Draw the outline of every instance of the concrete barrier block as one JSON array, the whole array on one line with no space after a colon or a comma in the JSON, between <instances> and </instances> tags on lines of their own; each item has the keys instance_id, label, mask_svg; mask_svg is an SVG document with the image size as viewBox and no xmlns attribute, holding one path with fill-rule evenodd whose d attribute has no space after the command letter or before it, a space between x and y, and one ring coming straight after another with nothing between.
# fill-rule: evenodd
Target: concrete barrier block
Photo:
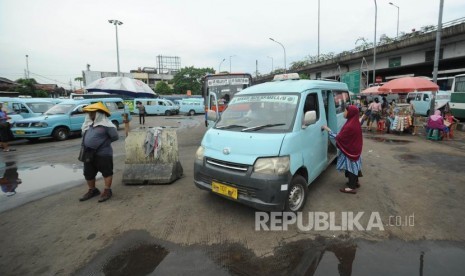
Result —
<instances>
[{"instance_id":1,"label":"concrete barrier block","mask_svg":"<svg viewBox=\"0 0 465 276\"><path fill-rule=\"evenodd\" d=\"M125 141L125 147L126 153L125 166L122 180L124 184L168 184L173 182L182 176L183 170L179 160L177 134L175 129L163 128L160 135L160 145L157 156L151 154L147 157L144 146L148 129L135 129L131 131Z\"/></svg>"}]
</instances>

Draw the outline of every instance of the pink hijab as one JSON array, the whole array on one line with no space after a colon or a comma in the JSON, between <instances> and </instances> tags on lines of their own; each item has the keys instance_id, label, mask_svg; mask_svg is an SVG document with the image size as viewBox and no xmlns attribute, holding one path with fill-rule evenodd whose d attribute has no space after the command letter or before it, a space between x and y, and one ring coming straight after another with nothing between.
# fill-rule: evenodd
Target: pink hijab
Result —
<instances>
[{"instance_id":1,"label":"pink hijab","mask_svg":"<svg viewBox=\"0 0 465 276\"><path fill-rule=\"evenodd\" d=\"M442 118L440 110L436 110L434 114L435 115L432 115L430 116L431 120L436 121L437 121Z\"/></svg>"}]
</instances>

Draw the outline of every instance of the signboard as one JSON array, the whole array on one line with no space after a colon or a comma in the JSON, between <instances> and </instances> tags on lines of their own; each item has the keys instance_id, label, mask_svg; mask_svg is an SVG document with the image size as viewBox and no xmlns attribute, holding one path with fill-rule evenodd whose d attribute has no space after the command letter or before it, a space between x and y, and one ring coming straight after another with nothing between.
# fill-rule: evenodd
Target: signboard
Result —
<instances>
[{"instance_id":1,"label":"signboard","mask_svg":"<svg viewBox=\"0 0 465 276\"><path fill-rule=\"evenodd\" d=\"M227 79L209 79L208 81L208 85L209 87L216 86L236 85L248 85L249 83L249 79L247 78L229 78Z\"/></svg>"},{"instance_id":2,"label":"signboard","mask_svg":"<svg viewBox=\"0 0 465 276\"><path fill-rule=\"evenodd\" d=\"M341 78L341 82L346 83L348 86L349 91L350 91L356 94L360 93L360 78L361 74L360 70L357 70L353 71L342 74Z\"/></svg>"}]
</instances>

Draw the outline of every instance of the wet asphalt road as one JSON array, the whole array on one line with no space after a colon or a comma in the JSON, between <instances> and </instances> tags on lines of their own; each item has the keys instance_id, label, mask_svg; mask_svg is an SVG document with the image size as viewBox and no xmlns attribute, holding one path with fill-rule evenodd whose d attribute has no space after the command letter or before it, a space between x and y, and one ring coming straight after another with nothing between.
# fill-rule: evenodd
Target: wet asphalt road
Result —
<instances>
[{"instance_id":1,"label":"wet asphalt road","mask_svg":"<svg viewBox=\"0 0 465 276\"><path fill-rule=\"evenodd\" d=\"M312 184L304 212L379 212L385 226L384 231L302 231L293 226L287 231L255 231L255 210L197 189L192 182L194 154L204 133L203 116L190 117L148 117L147 126L178 126L179 154L185 176L171 185L125 186L121 184L121 174L124 167L124 131L119 131L121 139L114 144L115 157L114 196L110 201L100 204L95 201L81 202L76 201L85 191L81 168L76 158L80 145L80 137L61 142L45 139L33 144L17 141L14 146L18 150L0 155L0 170L15 169L22 181L12 196L3 195L0 201L0 243L2 247L0 255L0 275L281 275L465 275L463 262L465 258L464 211L465 177L462 169L465 159L462 140L445 145L406 135L385 135L366 133L364 148L364 176L358 195L341 194L336 190L343 185L344 177L331 166ZM390 215L403 218L415 215L415 225L390 226L386 224ZM366 225L367 218L363 217L360 224ZM103 187L100 179L97 186Z\"/></svg>"}]
</instances>

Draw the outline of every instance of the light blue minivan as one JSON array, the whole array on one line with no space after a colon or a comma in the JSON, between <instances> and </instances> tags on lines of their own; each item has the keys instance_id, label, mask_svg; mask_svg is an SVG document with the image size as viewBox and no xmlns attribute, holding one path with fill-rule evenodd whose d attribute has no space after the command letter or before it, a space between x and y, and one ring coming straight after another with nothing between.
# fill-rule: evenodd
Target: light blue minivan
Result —
<instances>
[{"instance_id":1,"label":"light blue minivan","mask_svg":"<svg viewBox=\"0 0 465 276\"><path fill-rule=\"evenodd\" d=\"M146 115L163 115L168 116L179 113L179 107L177 106L171 101L167 99L157 98L138 98L134 99L134 107L132 112L135 114L139 114L139 110L137 108L137 102L141 102L145 107Z\"/></svg>"},{"instance_id":2,"label":"light blue minivan","mask_svg":"<svg viewBox=\"0 0 465 276\"><path fill-rule=\"evenodd\" d=\"M327 133L320 128L325 125L338 132L345 122L343 115L345 108L350 102L349 92L346 84L338 82L315 80L298 80L298 74L275 75L275 81L252 86L236 94L220 117L214 111L208 110L207 118L217 122L205 134L197 151L194 167L194 183L198 188L213 192L226 198L263 210L280 210L298 211L302 209L307 197L308 186L321 174L336 157L338 149L329 141Z\"/></svg>"},{"instance_id":3,"label":"light blue minivan","mask_svg":"<svg viewBox=\"0 0 465 276\"><path fill-rule=\"evenodd\" d=\"M0 102L3 102L4 107L9 107L7 108L11 110L20 115L24 118L36 117L41 115L56 104L51 99L45 98L22 98L0 97Z\"/></svg>"},{"instance_id":4,"label":"light blue minivan","mask_svg":"<svg viewBox=\"0 0 465 276\"><path fill-rule=\"evenodd\" d=\"M188 99L184 99L180 101L179 102L179 113L184 114L191 116L198 114L204 114L205 112L204 99L202 98L192 98Z\"/></svg>"},{"instance_id":5,"label":"light blue minivan","mask_svg":"<svg viewBox=\"0 0 465 276\"><path fill-rule=\"evenodd\" d=\"M415 114L425 116L431 115L430 110L431 101L433 96L433 92L429 91L424 91L420 92L414 92L408 93L407 98L409 98L415 110ZM436 93L435 105L435 109L442 109L450 102L451 96L451 92L447 91L441 91L441 90Z\"/></svg>"},{"instance_id":6,"label":"light blue minivan","mask_svg":"<svg viewBox=\"0 0 465 276\"><path fill-rule=\"evenodd\" d=\"M59 141L67 139L73 133L79 133L85 118L85 114L81 109L90 104L101 102L110 110L111 114L110 119L117 128L123 123L123 114L128 113L128 119L131 120L129 110L124 104L122 98L95 98L97 99L69 100L65 100L55 105L41 116L21 120L14 123L12 129L15 138L24 138L33 141L43 137L52 137Z\"/></svg>"}]
</instances>

